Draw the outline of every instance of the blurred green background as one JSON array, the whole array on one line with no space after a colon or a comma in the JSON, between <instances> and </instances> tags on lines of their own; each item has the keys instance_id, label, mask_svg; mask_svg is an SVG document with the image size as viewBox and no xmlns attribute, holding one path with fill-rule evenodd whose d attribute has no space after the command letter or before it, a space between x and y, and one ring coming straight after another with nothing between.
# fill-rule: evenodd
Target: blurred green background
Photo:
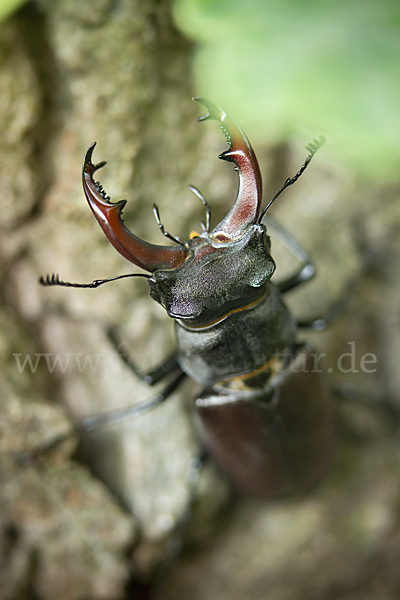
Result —
<instances>
[{"instance_id":1,"label":"blurred green background","mask_svg":"<svg viewBox=\"0 0 400 600\"><path fill-rule=\"evenodd\" d=\"M22 5L25 1L26 0L0 0L0 20L2 20L6 18L15 10Z\"/></svg>"},{"instance_id":2,"label":"blurred green background","mask_svg":"<svg viewBox=\"0 0 400 600\"><path fill-rule=\"evenodd\" d=\"M346 163L357 175L393 179L397 177L400 161L400 83L399 70L400 48L400 2L393 0L366 0L351 2L344 0L246 0L175 0L175 19L182 31L196 43L193 68L198 92L214 100L232 114L246 115L246 131L252 140L279 142L296 138L306 141L322 133L329 139L324 152Z\"/></svg>"}]
</instances>

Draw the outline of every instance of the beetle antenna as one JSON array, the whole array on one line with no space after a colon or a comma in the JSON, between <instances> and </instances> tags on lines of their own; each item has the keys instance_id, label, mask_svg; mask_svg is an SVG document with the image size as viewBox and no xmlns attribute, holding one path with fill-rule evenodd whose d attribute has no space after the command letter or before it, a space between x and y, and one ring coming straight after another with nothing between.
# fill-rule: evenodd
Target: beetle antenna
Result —
<instances>
[{"instance_id":1,"label":"beetle antenna","mask_svg":"<svg viewBox=\"0 0 400 600\"><path fill-rule=\"evenodd\" d=\"M261 223L262 219L269 208L272 204L285 189L296 182L300 177L306 169L317 150L325 143L326 139L324 136L320 136L319 138L314 140L305 147L309 153L304 162L298 171L294 176L288 178L280 189L268 203L261 213L257 223Z\"/></svg>"},{"instance_id":2,"label":"beetle antenna","mask_svg":"<svg viewBox=\"0 0 400 600\"><path fill-rule=\"evenodd\" d=\"M59 275L54 273L51 275L46 275L46 277L41 276L39 279L39 283L44 286L60 286L64 287L85 288L96 288L103 284L120 279L132 277L141 277L150 278L150 276L146 274L127 274L105 279L94 280L90 283L78 283L66 282L59 279Z\"/></svg>"},{"instance_id":3,"label":"beetle antenna","mask_svg":"<svg viewBox=\"0 0 400 600\"><path fill-rule=\"evenodd\" d=\"M205 232L209 233L210 229L211 213L211 209L204 196L195 186L191 185L189 185L189 190L193 192L202 202L206 210L206 220L205 225L203 221L201 223L202 227Z\"/></svg>"},{"instance_id":4,"label":"beetle antenna","mask_svg":"<svg viewBox=\"0 0 400 600\"><path fill-rule=\"evenodd\" d=\"M174 242L182 246L184 245L182 241L177 237L172 236L171 234L166 231L160 219L160 216L158 207L156 203L154 203L153 206L153 212L158 226L162 234Z\"/></svg>"}]
</instances>

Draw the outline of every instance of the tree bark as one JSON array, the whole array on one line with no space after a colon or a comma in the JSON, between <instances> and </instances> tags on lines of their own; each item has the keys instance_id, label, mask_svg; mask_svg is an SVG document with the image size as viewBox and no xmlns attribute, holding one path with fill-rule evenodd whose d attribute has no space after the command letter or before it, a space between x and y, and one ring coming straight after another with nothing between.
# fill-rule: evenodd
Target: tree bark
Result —
<instances>
[{"instance_id":1,"label":"tree bark","mask_svg":"<svg viewBox=\"0 0 400 600\"><path fill-rule=\"evenodd\" d=\"M131 357L144 369L155 365L173 349L172 326L161 307L150 300L145 280L124 280L92 290L39 287L38 276L57 271L67 281L87 282L136 270L111 248L89 211L81 187L81 163L87 147L96 140L95 161L109 160L98 176L113 200L129 198L123 215L130 229L145 240L164 244L152 215L152 203L157 201L166 230L185 239L204 217L202 205L185 188L191 182L210 195L215 224L232 204L235 182L231 171L215 160L222 145L215 130L196 124L190 66L191 46L175 29L168 0L99 0L45 0L28 3L1 26L0 119L2 126L1 302L0 451L0 587L4 600L39 599L86 600L140 598L152 588L152 598L255 600L397 598L399 593L399 449L393 429L399 416L382 409L387 404L399 409L398 331L399 215L398 189L373 189L332 167L313 162L313 173L274 208L274 214L316 257L319 277L304 291L287 296L294 313L301 317L324 311L364 262L366 267L342 317L324 334L306 334L325 354L328 384L360 399L356 402L333 399L338 417L338 451L330 476L307 497L265 504L238 498L232 510L230 488L211 464L204 466L193 503L190 464L199 451L188 413L197 389L189 383L166 404L151 412L78 438L73 425L83 418L146 400L153 394L124 367L105 333L111 325L117 327ZM274 189L299 166L286 148L258 150L260 162L271 170L269 189ZM52 443L69 432L67 440L38 455L23 454ZM182 540L188 540L180 561L176 562ZM282 256L273 240L273 258Z\"/></svg>"}]
</instances>

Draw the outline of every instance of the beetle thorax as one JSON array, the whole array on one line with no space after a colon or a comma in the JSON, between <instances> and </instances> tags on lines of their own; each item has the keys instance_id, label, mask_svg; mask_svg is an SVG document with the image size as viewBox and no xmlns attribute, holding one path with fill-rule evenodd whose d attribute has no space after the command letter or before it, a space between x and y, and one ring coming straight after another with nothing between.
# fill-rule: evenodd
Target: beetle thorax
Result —
<instances>
[{"instance_id":1,"label":"beetle thorax","mask_svg":"<svg viewBox=\"0 0 400 600\"><path fill-rule=\"evenodd\" d=\"M237 310L233 310L219 320L206 326L188 326L185 320L176 321L176 332L178 347L178 358L180 366L188 375L200 384L212 385L221 380L252 372L266 364L294 342L296 331L296 325L288 310L282 301L278 289L271 283L266 282L262 287L264 295L252 305L245 306Z\"/></svg>"}]
</instances>

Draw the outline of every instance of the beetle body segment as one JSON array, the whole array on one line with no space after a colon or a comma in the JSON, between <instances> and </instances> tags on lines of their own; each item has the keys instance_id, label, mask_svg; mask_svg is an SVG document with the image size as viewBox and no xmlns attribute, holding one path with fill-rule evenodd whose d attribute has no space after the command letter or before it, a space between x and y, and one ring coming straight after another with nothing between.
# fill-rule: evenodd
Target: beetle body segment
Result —
<instances>
[{"instance_id":1,"label":"beetle body segment","mask_svg":"<svg viewBox=\"0 0 400 600\"><path fill-rule=\"evenodd\" d=\"M313 369L314 363L311 346L304 345L295 350L295 355L289 364L274 375L262 386L238 390L218 386L204 391L195 402L194 420L204 445L233 482L238 489L255 496L266 497L302 492L317 482L329 466L334 446L333 421L331 407L323 386L320 372Z\"/></svg>"},{"instance_id":2,"label":"beetle body segment","mask_svg":"<svg viewBox=\"0 0 400 600\"><path fill-rule=\"evenodd\" d=\"M268 363L275 356L281 354L294 343L296 334L296 325L288 310L282 301L278 290L271 282L263 286L263 295L259 301L248 307L241 306L241 310L233 311L224 318L205 327L188 327L183 320L176 322L175 330L178 343L178 361L183 371L200 384L211 385L219 381L258 370Z\"/></svg>"}]
</instances>

